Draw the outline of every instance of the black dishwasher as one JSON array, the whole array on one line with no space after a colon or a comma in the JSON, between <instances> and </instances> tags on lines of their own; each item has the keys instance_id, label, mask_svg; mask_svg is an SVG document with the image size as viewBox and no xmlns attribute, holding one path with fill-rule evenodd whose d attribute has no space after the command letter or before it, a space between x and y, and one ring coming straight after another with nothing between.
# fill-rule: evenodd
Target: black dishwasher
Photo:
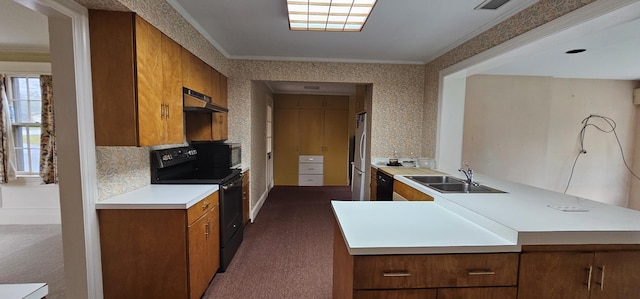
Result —
<instances>
[{"instance_id":1,"label":"black dishwasher","mask_svg":"<svg viewBox=\"0 0 640 299\"><path fill-rule=\"evenodd\" d=\"M393 177L381 171L377 171L377 176L376 201L392 201L393 195Z\"/></svg>"}]
</instances>

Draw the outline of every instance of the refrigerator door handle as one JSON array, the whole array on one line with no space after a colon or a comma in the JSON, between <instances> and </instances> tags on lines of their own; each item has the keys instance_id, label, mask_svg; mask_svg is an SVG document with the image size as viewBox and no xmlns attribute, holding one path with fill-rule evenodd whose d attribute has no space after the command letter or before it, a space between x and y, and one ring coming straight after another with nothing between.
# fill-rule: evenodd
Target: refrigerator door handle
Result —
<instances>
[{"instance_id":1,"label":"refrigerator door handle","mask_svg":"<svg viewBox=\"0 0 640 299\"><path fill-rule=\"evenodd\" d=\"M364 146L366 134L364 133L363 133L360 139L360 157L362 161L361 162L361 167L364 167L365 153L365 148Z\"/></svg>"}]
</instances>

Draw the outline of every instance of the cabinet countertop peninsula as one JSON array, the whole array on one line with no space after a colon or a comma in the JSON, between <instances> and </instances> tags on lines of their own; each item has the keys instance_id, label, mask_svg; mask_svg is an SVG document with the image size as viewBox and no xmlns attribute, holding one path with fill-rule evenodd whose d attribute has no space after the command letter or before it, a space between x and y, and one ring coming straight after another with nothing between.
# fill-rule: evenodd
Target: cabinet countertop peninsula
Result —
<instances>
[{"instance_id":1,"label":"cabinet countertop peninsula","mask_svg":"<svg viewBox=\"0 0 640 299\"><path fill-rule=\"evenodd\" d=\"M198 184L194 185L180 184L152 184L121 195L116 196L96 203L96 209L187 209L214 192L218 191L219 185Z\"/></svg>"},{"instance_id":2,"label":"cabinet countertop peninsula","mask_svg":"<svg viewBox=\"0 0 640 299\"><path fill-rule=\"evenodd\" d=\"M472 194L440 193L408 178L412 173L404 173L399 168L393 178L435 198L433 202L364 202L332 201L332 207L350 255L399 254L463 253L482 252L517 252L525 245L617 244L640 244L640 211L634 210L516 183L476 174L475 181L482 184L508 193ZM461 178L456 170L436 170L443 173Z\"/></svg>"}]
</instances>

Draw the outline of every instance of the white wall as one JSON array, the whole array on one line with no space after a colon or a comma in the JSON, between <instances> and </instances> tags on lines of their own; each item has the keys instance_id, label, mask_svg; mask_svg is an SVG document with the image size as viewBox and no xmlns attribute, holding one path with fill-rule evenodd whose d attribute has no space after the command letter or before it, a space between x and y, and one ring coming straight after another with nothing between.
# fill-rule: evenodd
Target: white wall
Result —
<instances>
[{"instance_id":1,"label":"white wall","mask_svg":"<svg viewBox=\"0 0 640 299\"><path fill-rule=\"evenodd\" d=\"M463 151L463 160L469 163L478 172L563 193L570 175L571 168L579 149L578 135L582 126L581 121L591 113L610 117L617 122L617 132L629 163L633 163L635 136L638 132L636 125L636 110L632 102L632 91L635 83L630 81L567 79L545 77L475 75L467 79ZM578 196L622 206L628 206L630 177L623 163L617 143L613 134L605 134L590 126L585 137L585 147L587 154L580 157L567 193Z\"/></svg>"},{"instance_id":2,"label":"white wall","mask_svg":"<svg viewBox=\"0 0 640 299\"><path fill-rule=\"evenodd\" d=\"M0 225L13 224L60 224L60 213L59 192L58 185L53 184L43 185L40 178L20 178L17 180L0 186Z\"/></svg>"},{"instance_id":3,"label":"white wall","mask_svg":"<svg viewBox=\"0 0 640 299\"><path fill-rule=\"evenodd\" d=\"M273 95L264 82L252 82L252 90L251 94L252 98L251 109L251 148L243 148L243 151L250 151L251 155L250 184L250 211L251 219L253 220L267 196L269 189L267 178L267 143L266 139L267 133L266 123L267 119L267 101L271 101L269 104L273 105L272 99Z\"/></svg>"}]
</instances>

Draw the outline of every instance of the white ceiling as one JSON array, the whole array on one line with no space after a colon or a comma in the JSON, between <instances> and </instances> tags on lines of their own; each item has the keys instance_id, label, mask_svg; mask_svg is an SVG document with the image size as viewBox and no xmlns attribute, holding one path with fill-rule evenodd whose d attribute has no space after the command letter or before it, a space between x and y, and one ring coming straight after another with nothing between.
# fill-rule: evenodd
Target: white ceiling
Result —
<instances>
[{"instance_id":1,"label":"white ceiling","mask_svg":"<svg viewBox=\"0 0 640 299\"><path fill-rule=\"evenodd\" d=\"M49 52L48 22L46 17L11 0L0 0L0 51L7 51L14 52L18 51L41 52Z\"/></svg>"},{"instance_id":2,"label":"white ceiling","mask_svg":"<svg viewBox=\"0 0 640 299\"><path fill-rule=\"evenodd\" d=\"M609 79L626 80L640 80L640 0L632 4L576 26L529 44L513 51L507 55L478 68L485 69L471 72L489 74L548 76L566 78ZM582 54L566 54L565 52L573 49L587 49Z\"/></svg>"},{"instance_id":3,"label":"white ceiling","mask_svg":"<svg viewBox=\"0 0 640 299\"><path fill-rule=\"evenodd\" d=\"M244 0L167 0L189 20L200 28L202 33L218 45L218 49L231 58L252 59L343 61L387 62L398 63L423 63L434 58L523 9L537 2L537 0L511 0L497 10L473 10L485 0L450 1L436 0L378 0L362 32L320 32L290 31L288 25L286 0L262 0L258 1Z\"/></svg>"}]
</instances>

